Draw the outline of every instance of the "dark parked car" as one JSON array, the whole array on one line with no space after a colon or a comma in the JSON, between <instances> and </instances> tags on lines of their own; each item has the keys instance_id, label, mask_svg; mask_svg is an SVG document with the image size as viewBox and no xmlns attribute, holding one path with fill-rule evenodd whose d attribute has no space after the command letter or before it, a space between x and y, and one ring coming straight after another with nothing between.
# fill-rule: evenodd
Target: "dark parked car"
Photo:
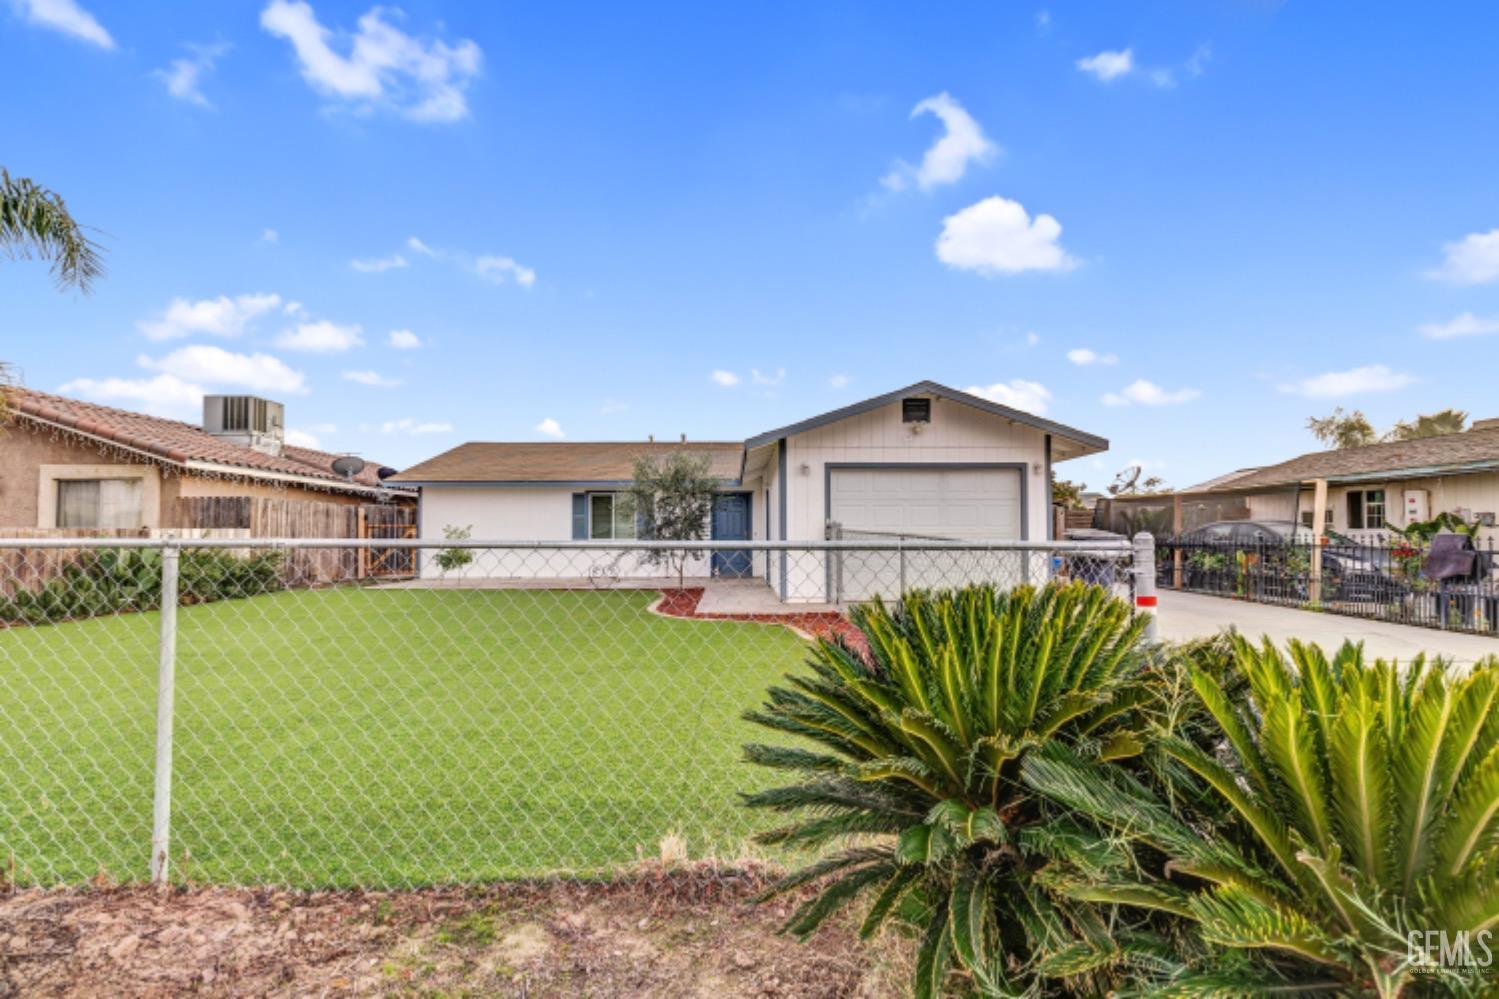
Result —
<instances>
[{"instance_id":1,"label":"dark parked car","mask_svg":"<svg viewBox=\"0 0 1499 999\"><path fill-rule=\"evenodd\" d=\"M1253 585L1260 595L1300 601L1309 599L1311 556L1318 539L1310 528L1288 521L1270 520L1218 521L1184 533L1164 544L1167 551L1182 550L1185 588L1234 593ZM1383 602L1394 598L1404 588L1389 572L1390 553L1384 547L1363 545L1330 529L1322 553L1323 597L1327 599ZM1163 581L1169 585L1175 562L1169 553L1160 560Z\"/></svg>"}]
</instances>

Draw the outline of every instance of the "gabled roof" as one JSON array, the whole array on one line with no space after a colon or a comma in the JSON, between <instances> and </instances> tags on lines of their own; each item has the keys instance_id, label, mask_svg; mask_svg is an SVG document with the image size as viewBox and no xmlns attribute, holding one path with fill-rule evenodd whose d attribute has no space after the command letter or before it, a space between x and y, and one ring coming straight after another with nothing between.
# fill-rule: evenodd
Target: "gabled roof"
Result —
<instances>
[{"instance_id":1,"label":"gabled roof","mask_svg":"<svg viewBox=\"0 0 1499 999\"><path fill-rule=\"evenodd\" d=\"M729 481L738 481L743 445L739 442L686 442L468 442L407 469L387 481L398 483L461 483L468 482L592 486L610 486L632 481L634 460L643 455L683 451L710 455L712 476Z\"/></svg>"},{"instance_id":2,"label":"gabled roof","mask_svg":"<svg viewBox=\"0 0 1499 999\"><path fill-rule=\"evenodd\" d=\"M17 386L3 389L7 404L15 416L42 426L51 426L115 444L161 462L201 471L234 469L247 476L283 481L288 477L315 481L320 488L365 493L382 486L378 464L370 461L351 483L331 468L336 454L293 445L284 445L280 455L272 455L210 434L192 424L68 398Z\"/></svg>"},{"instance_id":3,"label":"gabled roof","mask_svg":"<svg viewBox=\"0 0 1499 999\"><path fill-rule=\"evenodd\" d=\"M748 449L759 447L783 438L804 432L867 412L912 396L928 396L942 398L978 409L1077 443L1084 453L1108 450L1108 441L1104 438L1000 404L970 393L954 389L929 380L924 380L903 388L877 396L785 426L764 432L749 439L744 446Z\"/></svg>"},{"instance_id":4,"label":"gabled roof","mask_svg":"<svg viewBox=\"0 0 1499 999\"><path fill-rule=\"evenodd\" d=\"M1209 491L1237 491L1325 479L1334 482L1376 478L1380 476L1409 478L1499 469L1499 426L1411 440L1374 444L1361 447L1307 453L1282 463L1261 468L1225 483L1210 486Z\"/></svg>"}]
</instances>

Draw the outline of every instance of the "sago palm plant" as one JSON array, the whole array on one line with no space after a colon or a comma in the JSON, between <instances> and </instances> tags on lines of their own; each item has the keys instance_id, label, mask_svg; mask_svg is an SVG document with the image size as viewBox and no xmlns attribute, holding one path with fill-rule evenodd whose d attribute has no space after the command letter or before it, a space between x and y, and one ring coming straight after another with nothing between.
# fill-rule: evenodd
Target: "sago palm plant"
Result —
<instances>
[{"instance_id":1,"label":"sago palm plant","mask_svg":"<svg viewBox=\"0 0 1499 999\"><path fill-rule=\"evenodd\" d=\"M941 593L912 592L894 609L877 602L854 610L853 620L867 639L867 651L839 641L819 641L806 674L791 676L748 719L816 746L749 745L748 760L795 774L797 782L746 796L747 804L792 816L789 823L760 836L761 842L824 851L819 858L778 882L771 895L814 883L818 889L794 914L786 928L803 937L855 900L869 900L861 931L871 935L897 910L925 923L916 969L916 995L935 995L956 963L985 994L1013 994L1034 985L1040 975L1106 977L1103 962L1078 963L1075 950L1083 940L1087 954L1120 952L1094 906L1051 897L1033 876L1050 859L1075 849L1072 825L1048 821L1044 806L1018 782L1020 761L1037 746L1062 741L1106 760L1139 752L1133 711L1147 696L1136 681L1148 654L1141 641L1145 621L1101 588L1072 583L1000 591L988 585Z\"/></svg>"},{"instance_id":2,"label":"sago palm plant","mask_svg":"<svg viewBox=\"0 0 1499 999\"><path fill-rule=\"evenodd\" d=\"M1348 644L1329 660L1318 647L1292 642L1286 655L1267 641L1259 647L1238 639L1233 652L1251 692L1247 699L1230 697L1208 671L1190 668L1194 694L1217 730L1211 749L1165 733L1162 748L1209 797L1177 794L1168 806L1164 787L1064 748L1052 747L1027 759L1023 778L1035 791L1084 813L1112 836L1135 843L1138 863L1056 877L1058 888L1074 899L1136 906L1172 913L1194 923L1207 943L1261 957L1259 971L1205 967L1177 973L1162 994L1211 995L1312 991L1351 996L1480 995L1497 985L1460 959L1499 952L1499 660L1491 659L1458 676L1441 662L1365 663L1361 647ZM1445 932L1449 946L1472 948L1446 964L1425 959L1426 931Z\"/></svg>"}]
</instances>

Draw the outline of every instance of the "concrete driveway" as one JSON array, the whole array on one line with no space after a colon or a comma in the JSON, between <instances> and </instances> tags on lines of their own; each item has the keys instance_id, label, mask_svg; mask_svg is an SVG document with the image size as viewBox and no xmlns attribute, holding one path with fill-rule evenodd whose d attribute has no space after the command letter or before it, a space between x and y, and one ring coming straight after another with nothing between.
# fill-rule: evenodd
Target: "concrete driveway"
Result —
<instances>
[{"instance_id":1,"label":"concrete driveway","mask_svg":"<svg viewBox=\"0 0 1499 999\"><path fill-rule=\"evenodd\" d=\"M1161 638L1174 641L1211 636L1231 627L1252 640L1267 634L1279 644L1292 637L1318 644L1330 653L1346 640L1363 641L1367 656L1405 661L1422 651L1466 664L1499 653L1499 638L1402 625L1341 615L1232 600L1213 596L1164 590L1159 593L1158 606Z\"/></svg>"}]
</instances>

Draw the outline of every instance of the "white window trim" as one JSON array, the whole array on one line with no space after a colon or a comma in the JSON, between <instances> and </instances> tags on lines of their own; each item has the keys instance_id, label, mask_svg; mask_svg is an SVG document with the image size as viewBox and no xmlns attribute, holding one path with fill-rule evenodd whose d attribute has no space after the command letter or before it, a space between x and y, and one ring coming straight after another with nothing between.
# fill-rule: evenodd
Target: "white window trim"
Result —
<instances>
[{"instance_id":1,"label":"white window trim","mask_svg":"<svg viewBox=\"0 0 1499 999\"><path fill-rule=\"evenodd\" d=\"M57 482L64 480L126 479L141 479L141 519L143 528L154 529L160 527L160 475L156 467L145 465L99 464L95 465L39 465L38 485L37 524L38 529L57 530Z\"/></svg>"}]
</instances>

